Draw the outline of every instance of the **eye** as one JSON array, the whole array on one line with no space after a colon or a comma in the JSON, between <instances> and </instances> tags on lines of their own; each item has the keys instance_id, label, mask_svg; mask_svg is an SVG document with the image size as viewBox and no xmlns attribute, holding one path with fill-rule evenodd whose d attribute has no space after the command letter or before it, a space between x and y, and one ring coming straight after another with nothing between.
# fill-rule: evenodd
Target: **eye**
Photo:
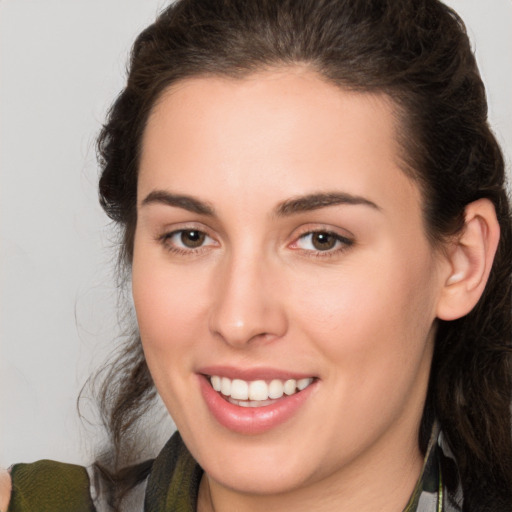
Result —
<instances>
[{"instance_id":1,"label":"eye","mask_svg":"<svg viewBox=\"0 0 512 512\"><path fill-rule=\"evenodd\" d=\"M306 233L300 237L294 245L298 248L306 251L327 252L335 252L343 249L353 244L352 240L351 240L336 233L328 231L315 231Z\"/></svg>"},{"instance_id":2,"label":"eye","mask_svg":"<svg viewBox=\"0 0 512 512\"><path fill-rule=\"evenodd\" d=\"M163 242L169 249L177 251L192 251L207 246L215 244L215 241L204 232L197 229L181 229L164 235L161 237Z\"/></svg>"}]
</instances>

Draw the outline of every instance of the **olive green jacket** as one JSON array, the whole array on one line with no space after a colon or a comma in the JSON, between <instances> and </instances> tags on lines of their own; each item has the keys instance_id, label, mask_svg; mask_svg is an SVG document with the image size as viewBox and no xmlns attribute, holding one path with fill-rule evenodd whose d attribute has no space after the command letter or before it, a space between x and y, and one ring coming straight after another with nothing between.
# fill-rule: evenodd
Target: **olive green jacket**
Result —
<instances>
[{"instance_id":1,"label":"olive green jacket","mask_svg":"<svg viewBox=\"0 0 512 512\"><path fill-rule=\"evenodd\" d=\"M88 471L84 467L44 460L31 464L16 464L11 470L13 489L8 512L101 512L109 510L91 484ZM155 460L145 488L144 504L135 504L135 509L150 512L196 512L199 486L202 475L202 470L189 453L179 434L175 433ZM461 512L461 496L460 489L455 489L450 492L443 486L442 471L452 471L456 473L456 466L440 435L434 430L425 459L424 468L408 504L403 512Z\"/></svg>"}]
</instances>

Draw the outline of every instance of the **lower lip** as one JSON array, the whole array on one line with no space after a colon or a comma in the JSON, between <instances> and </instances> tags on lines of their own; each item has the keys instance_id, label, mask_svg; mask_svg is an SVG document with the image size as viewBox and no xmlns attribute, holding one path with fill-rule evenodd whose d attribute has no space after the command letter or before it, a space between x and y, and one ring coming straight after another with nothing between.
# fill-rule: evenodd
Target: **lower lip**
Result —
<instances>
[{"instance_id":1,"label":"lower lip","mask_svg":"<svg viewBox=\"0 0 512 512\"><path fill-rule=\"evenodd\" d=\"M259 407L243 407L235 405L229 402L213 389L207 377L201 374L199 378L202 395L211 413L220 424L230 430L239 433L249 435L261 434L274 428L285 422L295 415L304 404L310 395L317 381L315 381L305 389L290 396L285 395L272 404Z\"/></svg>"}]
</instances>

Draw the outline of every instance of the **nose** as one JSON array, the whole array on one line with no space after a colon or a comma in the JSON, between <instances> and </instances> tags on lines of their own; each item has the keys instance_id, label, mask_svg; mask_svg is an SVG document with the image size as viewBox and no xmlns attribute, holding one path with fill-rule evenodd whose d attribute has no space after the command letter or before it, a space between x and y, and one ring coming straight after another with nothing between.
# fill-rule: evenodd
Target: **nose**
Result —
<instances>
[{"instance_id":1,"label":"nose","mask_svg":"<svg viewBox=\"0 0 512 512\"><path fill-rule=\"evenodd\" d=\"M287 290L280 289L276 282L275 276L278 268L271 269L272 265L257 254L252 256L244 255L234 256L220 264L221 268L215 281L214 300L210 311L209 328L213 335L219 337L226 343L235 348L242 348L257 341L270 341L283 336L288 328L288 322L284 306L283 294Z\"/></svg>"}]
</instances>

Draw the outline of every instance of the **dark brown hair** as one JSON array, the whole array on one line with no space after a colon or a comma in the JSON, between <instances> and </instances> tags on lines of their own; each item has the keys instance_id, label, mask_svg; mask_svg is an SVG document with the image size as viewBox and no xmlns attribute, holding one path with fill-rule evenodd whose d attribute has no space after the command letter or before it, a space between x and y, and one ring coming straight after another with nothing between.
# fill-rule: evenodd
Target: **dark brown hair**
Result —
<instances>
[{"instance_id":1,"label":"dark brown hair","mask_svg":"<svg viewBox=\"0 0 512 512\"><path fill-rule=\"evenodd\" d=\"M512 249L511 220L504 182L503 157L488 124L485 92L462 20L439 0L215 0L180 0L163 11L156 21L139 35L133 48L126 87L114 103L98 140L101 167L100 202L107 213L122 229L121 260L129 271L136 220L137 174L141 140L150 111L163 92L177 81L196 76L218 75L242 78L254 71L302 63L339 88L387 94L393 101L402 125L400 138L405 164L403 170L415 179L423 192L425 227L433 244L461 231L465 205L480 198L489 198L495 206L501 230L500 244L484 295L471 313L455 322L439 322L429 388L419 439L420 447L424 450L433 417L437 417L459 464L460 477L464 491L464 511L508 510L512 501L511 382L511 285ZM107 371L100 398L104 420L111 435L114 456L110 473L119 497L134 479L116 471L128 462L136 425L156 393L136 334L130 337L117 361ZM139 476L148 472L148 463Z\"/></svg>"}]
</instances>

